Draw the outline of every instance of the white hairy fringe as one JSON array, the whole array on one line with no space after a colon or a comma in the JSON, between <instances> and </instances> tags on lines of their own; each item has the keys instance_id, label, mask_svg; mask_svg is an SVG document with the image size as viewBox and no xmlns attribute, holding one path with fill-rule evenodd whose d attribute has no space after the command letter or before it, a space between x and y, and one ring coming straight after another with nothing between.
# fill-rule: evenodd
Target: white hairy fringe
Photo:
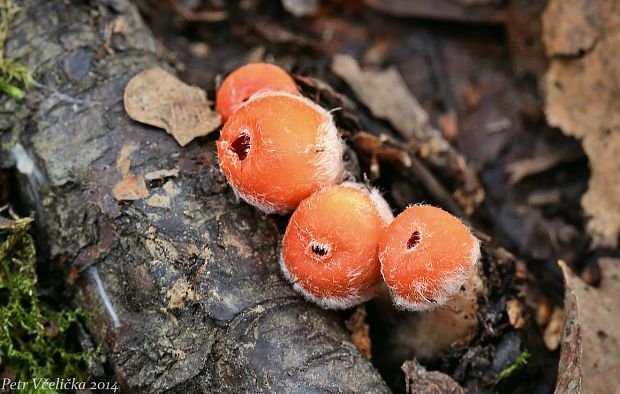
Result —
<instances>
[{"instance_id":1,"label":"white hairy fringe","mask_svg":"<svg viewBox=\"0 0 620 394\"><path fill-rule=\"evenodd\" d=\"M387 202L383 197L380 191L376 188L365 185L360 183L347 181L342 183L341 186L352 187L364 191L368 192L377 209L379 215L386 225L390 224L393 220L394 216L390 206Z\"/></svg>"},{"instance_id":2,"label":"white hairy fringe","mask_svg":"<svg viewBox=\"0 0 620 394\"><path fill-rule=\"evenodd\" d=\"M294 290L303 295L305 299L316 304L325 309L341 310L353 307L372 299L375 295L378 283L377 284L362 292L356 291L351 292L347 297L333 297L325 296L321 297L316 295L308 289L304 288L299 282L297 278L292 275L287 268L287 264L282 253L281 252L279 261L281 270L284 276L293 286ZM356 275L356 273L352 273L352 275Z\"/></svg>"},{"instance_id":3,"label":"white hairy fringe","mask_svg":"<svg viewBox=\"0 0 620 394\"><path fill-rule=\"evenodd\" d=\"M254 206L264 212L268 214L276 213L281 214L285 214L293 210L289 208L283 208L275 204L270 203L263 197L255 195L251 195L243 192L240 188L237 183L232 177L226 176L226 178L231 188L237 197L242 199L249 204ZM235 156L235 153L231 151L229 141L219 141L226 155ZM237 163L234 159L230 161L234 164Z\"/></svg>"}]
</instances>

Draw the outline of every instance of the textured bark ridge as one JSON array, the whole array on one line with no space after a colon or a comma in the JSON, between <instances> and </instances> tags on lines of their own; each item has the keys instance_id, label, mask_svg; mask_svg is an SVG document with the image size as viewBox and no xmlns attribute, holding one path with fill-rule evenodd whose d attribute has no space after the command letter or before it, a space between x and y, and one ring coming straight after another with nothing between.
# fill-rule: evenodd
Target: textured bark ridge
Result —
<instances>
[{"instance_id":1,"label":"textured bark ridge","mask_svg":"<svg viewBox=\"0 0 620 394\"><path fill-rule=\"evenodd\" d=\"M281 278L277 262L279 233L275 221L242 204L236 203L217 167L213 138L191 143L182 150L166 132L135 124L124 112L122 100L125 83L138 72L158 63L154 42L133 6L124 1L77 2L24 0L22 10L12 27L7 53L33 70L40 86L27 94L27 111L14 112L13 122L21 132L20 142L37 165L21 167L22 190L33 207L45 247L53 257L61 256L80 270L77 304L93 314L88 326L126 389L133 391L251 392L389 392L378 373L358 352L335 317L301 300ZM179 169L179 175L148 182L149 197L130 202L116 202L111 191L129 165L129 172L143 176L158 170ZM4 111L19 108L2 97L0 104Z\"/></svg>"}]
</instances>

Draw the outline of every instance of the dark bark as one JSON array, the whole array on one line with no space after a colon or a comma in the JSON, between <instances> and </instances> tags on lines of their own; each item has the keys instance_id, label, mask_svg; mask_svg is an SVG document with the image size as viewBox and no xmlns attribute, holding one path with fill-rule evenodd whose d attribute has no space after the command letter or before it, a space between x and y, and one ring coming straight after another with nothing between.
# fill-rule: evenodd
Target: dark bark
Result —
<instances>
[{"instance_id":1,"label":"dark bark","mask_svg":"<svg viewBox=\"0 0 620 394\"><path fill-rule=\"evenodd\" d=\"M74 2L24 0L22 11L11 27L11 37L7 45L8 54L35 71L38 88L29 91L25 107L2 97L0 108L13 116L0 124L11 127L36 164L32 170L22 165L21 189L34 211L44 251L80 269L75 303L93 315L87 325L126 390L152 392L170 390L174 392L388 392L387 387L371 364L358 353L336 317L301 300L281 277L278 266L278 230L276 219L264 216L246 205L237 203L218 170L213 138L206 138L181 149L167 133L131 122L123 108L123 89L130 78L143 69L160 63L153 40L133 6L124 1ZM132 173L145 174L154 170L179 168L180 176L149 184L150 193L169 200L169 204L148 204L149 198L120 204L113 198L112 189L122 176L116 166L122 146L135 145L136 149L130 156ZM119 32L112 33L112 22L121 15L125 19Z\"/></svg>"}]
</instances>

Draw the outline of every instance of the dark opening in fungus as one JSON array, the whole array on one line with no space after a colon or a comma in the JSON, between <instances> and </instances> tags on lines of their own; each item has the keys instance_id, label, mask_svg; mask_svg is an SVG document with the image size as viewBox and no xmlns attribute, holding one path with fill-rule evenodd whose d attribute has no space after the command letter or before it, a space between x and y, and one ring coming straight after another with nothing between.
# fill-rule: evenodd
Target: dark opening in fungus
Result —
<instances>
[{"instance_id":1,"label":"dark opening in fungus","mask_svg":"<svg viewBox=\"0 0 620 394\"><path fill-rule=\"evenodd\" d=\"M250 150L250 142L251 142L249 134L243 132L232 142L231 147L232 151L238 156L239 160L243 161L247 157Z\"/></svg>"},{"instance_id":2,"label":"dark opening in fungus","mask_svg":"<svg viewBox=\"0 0 620 394\"><path fill-rule=\"evenodd\" d=\"M311 247L313 253L319 256L324 256L328 254L329 253L329 249L327 246L318 244L313 244Z\"/></svg>"},{"instance_id":3,"label":"dark opening in fungus","mask_svg":"<svg viewBox=\"0 0 620 394\"><path fill-rule=\"evenodd\" d=\"M407 243L407 249L410 250L414 248L420 241L420 235L419 231L415 230L411 235Z\"/></svg>"}]
</instances>

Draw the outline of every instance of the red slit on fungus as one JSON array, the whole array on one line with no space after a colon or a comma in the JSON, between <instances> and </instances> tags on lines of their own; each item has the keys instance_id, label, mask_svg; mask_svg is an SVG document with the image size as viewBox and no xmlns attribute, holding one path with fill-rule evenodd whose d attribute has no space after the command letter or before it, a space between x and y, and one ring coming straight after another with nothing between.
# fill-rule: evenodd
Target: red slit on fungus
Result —
<instances>
[{"instance_id":1,"label":"red slit on fungus","mask_svg":"<svg viewBox=\"0 0 620 394\"><path fill-rule=\"evenodd\" d=\"M250 137L247 132L243 132L232 142L231 147L232 151L238 156L239 160L243 161L247 157L250 150Z\"/></svg>"},{"instance_id":2,"label":"red slit on fungus","mask_svg":"<svg viewBox=\"0 0 620 394\"><path fill-rule=\"evenodd\" d=\"M419 231L415 230L411 235L407 243L407 249L410 250L414 248L415 246L419 244L421 238L420 235Z\"/></svg>"}]
</instances>

